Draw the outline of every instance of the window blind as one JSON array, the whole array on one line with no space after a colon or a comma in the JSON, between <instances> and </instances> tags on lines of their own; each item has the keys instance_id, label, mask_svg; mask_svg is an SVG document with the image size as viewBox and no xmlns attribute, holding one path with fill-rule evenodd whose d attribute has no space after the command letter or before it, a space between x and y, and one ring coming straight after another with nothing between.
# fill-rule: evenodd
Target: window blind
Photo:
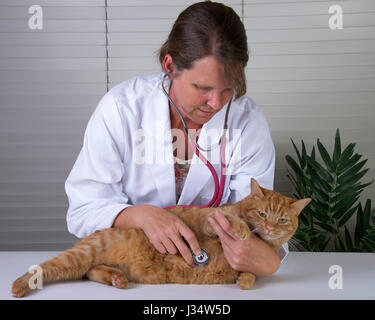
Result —
<instances>
[{"instance_id":1,"label":"window blind","mask_svg":"<svg viewBox=\"0 0 375 320\"><path fill-rule=\"evenodd\" d=\"M64 189L64 182L82 145L84 131L88 120L101 96L106 92L106 73L105 19L104 0L44 0L38 1L43 13L43 29L30 29L28 22L31 16L28 9L36 2L27 0L1 0L0 5L0 201L0 250L64 250L78 240L67 231L66 220L67 200Z\"/></svg>"}]
</instances>

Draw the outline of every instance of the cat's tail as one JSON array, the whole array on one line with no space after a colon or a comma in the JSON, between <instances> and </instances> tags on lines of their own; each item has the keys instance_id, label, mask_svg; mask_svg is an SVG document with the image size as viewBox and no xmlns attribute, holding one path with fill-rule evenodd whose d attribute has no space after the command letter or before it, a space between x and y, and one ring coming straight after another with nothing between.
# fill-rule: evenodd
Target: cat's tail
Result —
<instances>
[{"instance_id":1,"label":"cat's tail","mask_svg":"<svg viewBox=\"0 0 375 320\"><path fill-rule=\"evenodd\" d=\"M95 233L88 237L81 240L71 248L61 253L57 256L41 264L35 268L35 274L31 273L26 273L15 281L13 282L12 291L12 295L15 297L21 297L25 295L31 290L35 288L35 281L38 282L44 283L52 281L64 280L81 279L91 267L102 263L101 259L101 254L108 245L111 236L110 235L111 229L107 229ZM38 275L38 270L40 271Z\"/></svg>"}]
</instances>

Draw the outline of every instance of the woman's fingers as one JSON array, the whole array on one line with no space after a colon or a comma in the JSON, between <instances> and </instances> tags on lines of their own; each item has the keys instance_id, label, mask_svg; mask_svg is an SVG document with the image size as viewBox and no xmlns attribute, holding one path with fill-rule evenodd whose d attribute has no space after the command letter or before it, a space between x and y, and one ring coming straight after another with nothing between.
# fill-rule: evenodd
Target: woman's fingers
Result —
<instances>
[{"instance_id":1,"label":"woman's fingers","mask_svg":"<svg viewBox=\"0 0 375 320\"><path fill-rule=\"evenodd\" d=\"M195 266L192 255L190 250L184 241L181 237L174 239L174 242L178 250L182 256L189 266L193 267Z\"/></svg>"},{"instance_id":2,"label":"woman's fingers","mask_svg":"<svg viewBox=\"0 0 375 320\"><path fill-rule=\"evenodd\" d=\"M157 251L161 254L166 254L167 252L167 251L161 242L152 242L153 245Z\"/></svg>"},{"instance_id":3,"label":"woman's fingers","mask_svg":"<svg viewBox=\"0 0 375 320\"><path fill-rule=\"evenodd\" d=\"M230 222L228 220L220 211L216 210L215 217L215 218L219 225L222 231L226 233L234 239L232 240L241 240L239 236L236 233L231 226Z\"/></svg>"},{"instance_id":4,"label":"woman's fingers","mask_svg":"<svg viewBox=\"0 0 375 320\"><path fill-rule=\"evenodd\" d=\"M198 241L193 231L188 227L184 224L183 224L179 226L179 231L182 236L186 241L188 243L191 250L197 256L201 254L201 249Z\"/></svg>"},{"instance_id":5,"label":"woman's fingers","mask_svg":"<svg viewBox=\"0 0 375 320\"><path fill-rule=\"evenodd\" d=\"M167 237L163 237L162 242L163 245L166 249L169 254L175 254L179 251L176 248L176 247L172 241L168 238Z\"/></svg>"},{"instance_id":6,"label":"woman's fingers","mask_svg":"<svg viewBox=\"0 0 375 320\"><path fill-rule=\"evenodd\" d=\"M201 255L201 250L197 238L191 229L180 219L172 213L161 209L162 211L149 214L148 217L149 221L146 223L145 219L143 229L151 242L158 251L163 254L169 253L172 254L180 253L184 259L191 267L195 266L192 255L192 251L196 255Z\"/></svg>"},{"instance_id":7,"label":"woman's fingers","mask_svg":"<svg viewBox=\"0 0 375 320\"><path fill-rule=\"evenodd\" d=\"M193 260L192 253L190 248L195 246L195 251L192 252L201 252L199 245L197 240L194 241L195 235L191 235L192 231L186 226L186 228L182 227L180 227L179 232L177 232L173 235L171 239L184 259L191 267L195 267L195 264ZM190 244L189 244L188 240L191 243L195 243L194 245ZM188 230L185 229L187 228Z\"/></svg>"}]
</instances>

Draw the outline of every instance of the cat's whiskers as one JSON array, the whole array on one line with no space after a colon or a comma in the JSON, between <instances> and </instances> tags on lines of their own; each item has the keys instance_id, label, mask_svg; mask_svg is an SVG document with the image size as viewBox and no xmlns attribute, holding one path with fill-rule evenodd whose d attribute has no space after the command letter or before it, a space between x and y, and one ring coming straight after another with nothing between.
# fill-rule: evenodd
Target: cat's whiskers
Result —
<instances>
[{"instance_id":1,"label":"cat's whiskers","mask_svg":"<svg viewBox=\"0 0 375 320\"><path fill-rule=\"evenodd\" d=\"M252 228L251 233L256 234L258 234L259 229L257 227L253 229Z\"/></svg>"},{"instance_id":2,"label":"cat's whiskers","mask_svg":"<svg viewBox=\"0 0 375 320\"><path fill-rule=\"evenodd\" d=\"M303 246L294 238L293 237L289 239L288 244L293 250L291 251L301 251L302 248L302 252L304 250Z\"/></svg>"}]
</instances>

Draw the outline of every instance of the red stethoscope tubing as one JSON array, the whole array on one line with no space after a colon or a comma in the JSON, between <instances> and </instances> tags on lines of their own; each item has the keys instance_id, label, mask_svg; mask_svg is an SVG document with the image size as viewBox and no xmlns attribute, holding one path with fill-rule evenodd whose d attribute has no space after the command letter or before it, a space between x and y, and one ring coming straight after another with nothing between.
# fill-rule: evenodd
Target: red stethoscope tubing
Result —
<instances>
[{"instance_id":1,"label":"red stethoscope tubing","mask_svg":"<svg viewBox=\"0 0 375 320\"><path fill-rule=\"evenodd\" d=\"M194 149L196 154L203 163L207 166L211 173L213 177L215 186L215 190L212 198L208 204L202 205L177 205L185 208L196 207L202 208L209 207L215 207L219 206L222 199L223 194L225 185L225 151L226 139L224 134L221 139L220 160L220 166L221 170L220 177L220 182L216 172L212 165L199 151L196 147L194 143L190 141L191 144ZM175 206L170 206L163 209L167 209L165 210L171 209L177 207Z\"/></svg>"}]
</instances>

